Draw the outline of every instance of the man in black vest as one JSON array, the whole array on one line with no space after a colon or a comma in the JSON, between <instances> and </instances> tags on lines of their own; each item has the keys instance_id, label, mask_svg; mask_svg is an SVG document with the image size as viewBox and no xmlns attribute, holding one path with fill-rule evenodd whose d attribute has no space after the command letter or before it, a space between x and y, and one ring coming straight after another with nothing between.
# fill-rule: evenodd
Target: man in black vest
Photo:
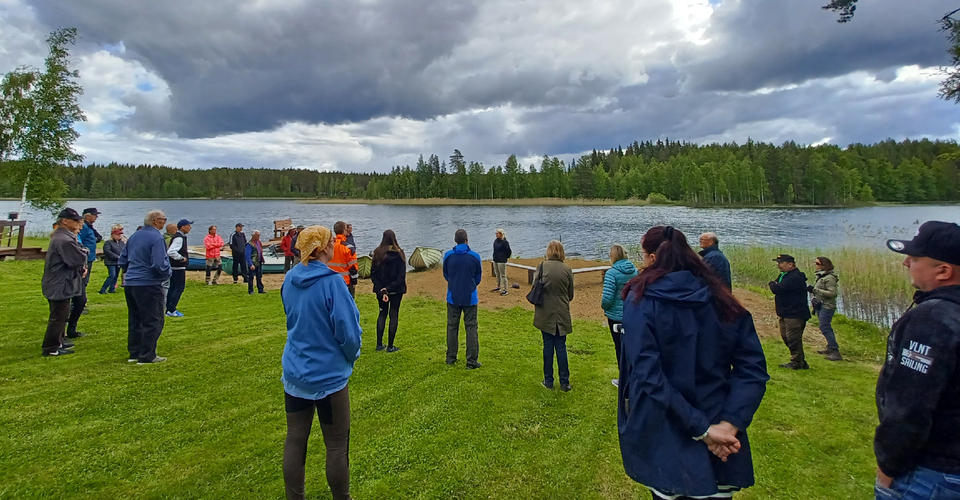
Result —
<instances>
[{"instance_id":1,"label":"man in black vest","mask_svg":"<svg viewBox=\"0 0 960 500\"><path fill-rule=\"evenodd\" d=\"M237 223L235 227L235 233L231 236L230 243L233 265L232 272L234 285L238 283L238 276L242 276L245 283L247 282L247 271L244 260L244 256L247 243L247 238L243 232L243 223Z\"/></svg>"},{"instance_id":2,"label":"man in black vest","mask_svg":"<svg viewBox=\"0 0 960 500\"><path fill-rule=\"evenodd\" d=\"M167 296L165 315L169 317L184 317L177 307L185 287L185 279L189 256L186 236L191 230L193 221L182 219L177 224L178 230L171 239L167 252L171 267L170 289Z\"/></svg>"}]
</instances>

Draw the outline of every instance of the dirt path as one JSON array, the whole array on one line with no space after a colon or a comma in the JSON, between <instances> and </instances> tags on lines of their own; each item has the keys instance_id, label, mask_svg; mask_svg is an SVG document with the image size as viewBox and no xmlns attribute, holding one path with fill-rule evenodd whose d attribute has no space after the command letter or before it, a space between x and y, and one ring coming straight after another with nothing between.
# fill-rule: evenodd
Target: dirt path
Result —
<instances>
[{"instance_id":1,"label":"dirt path","mask_svg":"<svg viewBox=\"0 0 960 500\"><path fill-rule=\"evenodd\" d=\"M529 289L525 270L508 267L507 273L511 284L519 283L520 289L511 288L506 296L490 291L496 286L489 262L483 261L483 281L479 288L479 306L489 310L503 310L518 306L533 311L533 306L526 301L525 296ZM576 319L591 320L606 324L606 320L600 307L603 285L601 272L575 274L575 297L571 304L571 313ZM773 301L749 290L736 288L733 293L753 315L758 333L761 338L779 338L778 324ZM407 277L408 295L420 295L439 300L446 300L446 285L440 267L421 272L408 272ZM820 347L825 346L824 339L815 326L808 325L804 337L805 344ZM263 277L264 285L267 290L278 290L282 284L283 274L270 274ZM565 262L573 269L609 265L605 262L569 259ZM357 287L358 293L372 293L370 280L361 280ZM539 265L540 259L511 259L510 262L532 266ZM232 278L225 273L220 280L221 285L246 288L244 284L232 285ZM204 281L204 272L188 272L188 278L198 281Z\"/></svg>"}]
</instances>

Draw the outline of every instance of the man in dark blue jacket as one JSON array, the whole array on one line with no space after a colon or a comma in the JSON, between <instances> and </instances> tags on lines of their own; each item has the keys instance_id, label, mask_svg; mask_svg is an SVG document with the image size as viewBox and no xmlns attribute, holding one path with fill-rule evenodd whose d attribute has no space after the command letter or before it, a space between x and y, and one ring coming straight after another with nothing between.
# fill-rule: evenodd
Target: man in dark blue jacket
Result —
<instances>
[{"instance_id":1,"label":"man in dark blue jacket","mask_svg":"<svg viewBox=\"0 0 960 500\"><path fill-rule=\"evenodd\" d=\"M171 268L161 231L167 219L162 211L150 211L145 218L143 227L131 236L121 252L118 265L126 271L124 290L128 311L128 362L137 362L141 365L161 362L167 359L156 354L157 342L164 325L164 311L165 307L163 283L171 277Z\"/></svg>"},{"instance_id":2,"label":"man in dark blue jacket","mask_svg":"<svg viewBox=\"0 0 960 500\"><path fill-rule=\"evenodd\" d=\"M446 363L451 366L456 362L458 354L458 339L461 313L466 331L466 369L474 369L482 366L477 360L479 351L477 313L478 296L477 289L482 277L481 259L478 254L469 248L466 230L458 229L455 234L456 246L445 254L443 260L443 275L448 284L447 303L447 346Z\"/></svg>"},{"instance_id":3,"label":"man in dark blue jacket","mask_svg":"<svg viewBox=\"0 0 960 500\"><path fill-rule=\"evenodd\" d=\"M803 332L807 321L811 316L807 303L807 277L797 268L794 257L786 254L782 254L773 259L777 263L780 273L777 279L769 283L770 290L774 293L776 313L779 318L779 327L782 339L790 351L791 355L791 362L778 365L782 368L797 370L810 369L805 359L802 341Z\"/></svg>"},{"instance_id":4,"label":"man in dark blue jacket","mask_svg":"<svg viewBox=\"0 0 960 500\"><path fill-rule=\"evenodd\" d=\"M876 394L879 421L874 440L874 449L878 465L876 499L907 498L911 499L960 498L960 360L960 226L954 223L931 221L922 225L916 237L911 241L889 240L886 245L892 250L906 255L903 263L908 269L913 286L917 289L912 307L893 325L887 343L887 355L877 383Z\"/></svg>"},{"instance_id":5,"label":"man in dark blue jacket","mask_svg":"<svg viewBox=\"0 0 960 500\"><path fill-rule=\"evenodd\" d=\"M702 250L699 253L705 264L715 272L720 278L727 288L732 290L732 281L730 263L718 246L719 241L717 235L712 232L707 232L700 235L699 244Z\"/></svg>"}]
</instances>

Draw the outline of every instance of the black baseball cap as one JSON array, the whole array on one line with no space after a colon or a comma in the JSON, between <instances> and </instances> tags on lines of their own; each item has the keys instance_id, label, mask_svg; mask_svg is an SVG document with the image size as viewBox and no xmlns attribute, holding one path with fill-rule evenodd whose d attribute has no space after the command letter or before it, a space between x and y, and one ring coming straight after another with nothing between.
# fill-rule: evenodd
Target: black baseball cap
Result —
<instances>
[{"instance_id":1,"label":"black baseball cap","mask_svg":"<svg viewBox=\"0 0 960 500\"><path fill-rule=\"evenodd\" d=\"M887 240L887 247L894 252L916 257L927 257L951 264L960 266L960 225L941 221L928 221L921 225L917 234L912 240Z\"/></svg>"},{"instance_id":2,"label":"black baseball cap","mask_svg":"<svg viewBox=\"0 0 960 500\"><path fill-rule=\"evenodd\" d=\"M773 260L779 263L795 263L795 259L793 256L786 254L781 254L774 258Z\"/></svg>"},{"instance_id":3,"label":"black baseball cap","mask_svg":"<svg viewBox=\"0 0 960 500\"><path fill-rule=\"evenodd\" d=\"M82 214L85 215L89 214L98 215L102 214L102 212L100 212L95 208L87 208L83 210Z\"/></svg>"},{"instance_id":4,"label":"black baseball cap","mask_svg":"<svg viewBox=\"0 0 960 500\"><path fill-rule=\"evenodd\" d=\"M58 214L58 219L67 219L77 221L83 220L82 216L75 210L71 208L66 208Z\"/></svg>"}]
</instances>

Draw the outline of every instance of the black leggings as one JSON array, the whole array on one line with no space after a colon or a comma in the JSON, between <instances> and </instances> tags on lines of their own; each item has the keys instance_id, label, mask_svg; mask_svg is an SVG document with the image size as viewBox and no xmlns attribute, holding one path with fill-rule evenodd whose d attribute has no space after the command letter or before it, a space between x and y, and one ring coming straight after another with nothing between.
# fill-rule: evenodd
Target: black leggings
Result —
<instances>
[{"instance_id":1,"label":"black leggings","mask_svg":"<svg viewBox=\"0 0 960 500\"><path fill-rule=\"evenodd\" d=\"M377 346L383 345L383 335L388 312L390 317L389 326L388 346L393 346L398 326L398 316L403 294L396 294L392 295L388 295L389 301L383 303L382 296L378 295L379 314L377 322Z\"/></svg>"},{"instance_id":2,"label":"black leggings","mask_svg":"<svg viewBox=\"0 0 960 500\"><path fill-rule=\"evenodd\" d=\"M305 496L305 468L308 440L310 436L315 409L320 424L326 452L326 478L334 500L350 500L349 485L349 455L350 409L348 386L320 400L309 400L295 397L285 393L285 401L287 425L287 434L284 447L283 472L287 500L303 500Z\"/></svg>"},{"instance_id":3,"label":"black leggings","mask_svg":"<svg viewBox=\"0 0 960 500\"><path fill-rule=\"evenodd\" d=\"M618 368L619 370L621 361L620 362L622 348L621 347L622 333L618 333L614 331L614 325L623 325L619 322L608 318L608 324L611 335L614 343Z\"/></svg>"}]
</instances>

